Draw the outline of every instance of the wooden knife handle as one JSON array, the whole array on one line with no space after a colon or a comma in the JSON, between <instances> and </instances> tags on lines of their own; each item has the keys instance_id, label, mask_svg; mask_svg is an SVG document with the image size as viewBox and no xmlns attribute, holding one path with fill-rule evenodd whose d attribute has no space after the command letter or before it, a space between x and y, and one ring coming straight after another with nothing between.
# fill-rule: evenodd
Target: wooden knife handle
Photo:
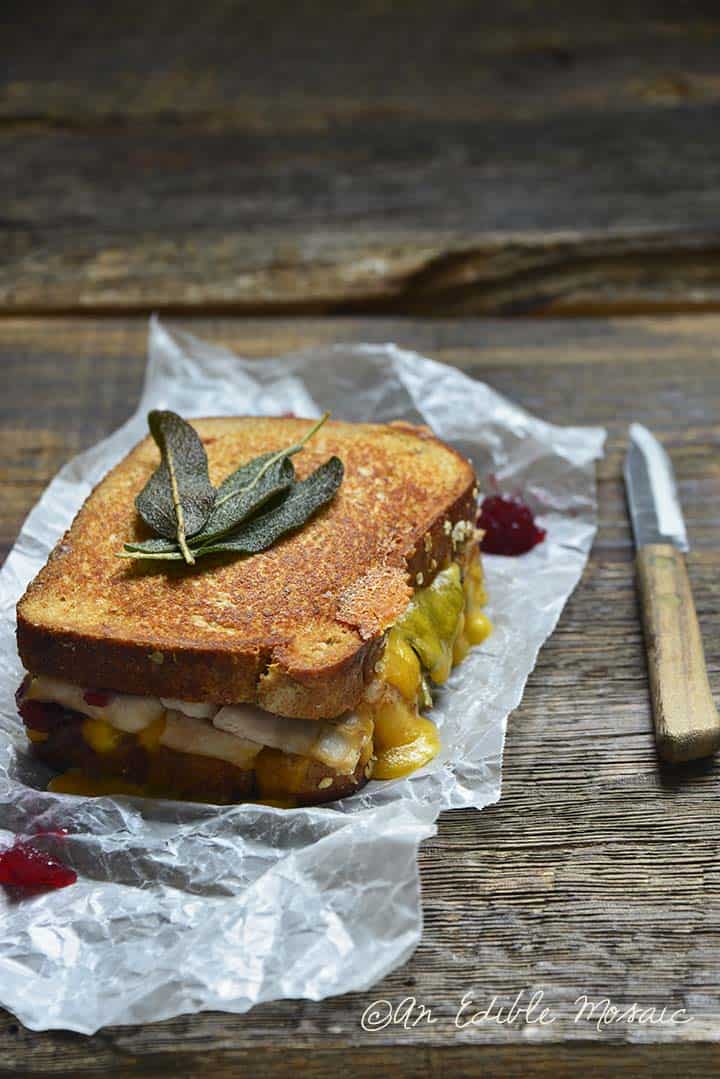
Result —
<instances>
[{"instance_id":1,"label":"wooden knife handle","mask_svg":"<svg viewBox=\"0 0 720 1079\"><path fill-rule=\"evenodd\" d=\"M701 637L684 558L673 545L657 544L641 548L637 556L637 568L658 753L667 761L677 763L708 756L720 746L720 721L709 686Z\"/></svg>"}]
</instances>

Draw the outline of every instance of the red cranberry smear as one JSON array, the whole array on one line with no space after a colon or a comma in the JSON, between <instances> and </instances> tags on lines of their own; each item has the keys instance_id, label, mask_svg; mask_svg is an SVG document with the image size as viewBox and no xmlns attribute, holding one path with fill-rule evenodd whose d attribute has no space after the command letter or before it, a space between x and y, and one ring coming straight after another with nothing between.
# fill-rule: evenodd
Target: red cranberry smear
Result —
<instances>
[{"instance_id":1,"label":"red cranberry smear","mask_svg":"<svg viewBox=\"0 0 720 1079\"><path fill-rule=\"evenodd\" d=\"M45 852L40 850L27 841L17 840L13 846L0 853L0 884L31 889L49 888L54 889L65 887L76 882L77 873Z\"/></svg>"},{"instance_id":2,"label":"red cranberry smear","mask_svg":"<svg viewBox=\"0 0 720 1079\"><path fill-rule=\"evenodd\" d=\"M512 498L499 495L491 495L483 499L478 520L478 527L486 532L480 545L483 552L508 556L516 556L527 552L545 539L546 531L536 525L532 512L519 498Z\"/></svg>"},{"instance_id":3,"label":"red cranberry smear","mask_svg":"<svg viewBox=\"0 0 720 1079\"><path fill-rule=\"evenodd\" d=\"M97 690L87 689L83 694L83 698L86 704L95 707L104 707L108 705L112 696L110 693Z\"/></svg>"}]
</instances>

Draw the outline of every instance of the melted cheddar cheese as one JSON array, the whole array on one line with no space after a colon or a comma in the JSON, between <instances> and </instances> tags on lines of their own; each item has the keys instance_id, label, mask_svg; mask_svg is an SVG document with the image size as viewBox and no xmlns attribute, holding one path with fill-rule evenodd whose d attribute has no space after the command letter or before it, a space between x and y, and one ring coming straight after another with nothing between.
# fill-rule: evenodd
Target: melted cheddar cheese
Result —
<instances>
[{"instance_id":1,"label":"melted cheddar cheese","mask_svg":"<svg viewBox=\"0 0 720 1079\"><path fill-rule=\"evenodd\" d=\"M429 702L424 673L438 686L446 681L452 668L463 660L472 646L481 643L491 632L491 623L482 610L486 601L481 562L475 547L463 575L459 564L455 561L438 574L429 586L417 590L407 609L387 634L384 654L377 668L381 691L375 685L362 708L366 708L374 722L375 759L372 774L374 779L391 779L406 775L428 763L440 750L439 734L433 722L419 713Z\"/></svg>"},{"instance_id":2,"label":"melted cheddar cheese","mask_svg":"<svg viewBox=\"0 0 720 1079\"><path fill-rule=\"evenodd\" d=\"M83 721L82 732L84 740L98 753L108 753L116 749L123 737L122 732L118 731L102 718L88 718Z\"/></svg>"},{"instance_id":3,"label":"melted cheddar cheese","mask_svg":"<svg viewBox=\"0 0 720 1079\"><path fill-rule=\"evenodd\" d=\"M151 752L157 749L166 727L166 716L162 716L151 723L137 734L137 740L146 750Z\"/></svg>"},{"instance_id":4,"label":"melted cheddar cheese","mask_svg":"<svg viewBox=\"0 0 720 1079\"><path fill-rule=\"evenodd\" d=\"M48 784L48 790L57 793L95 797L114 794L122 794L140 796L151 796L153 792L145 785L132 782L120 776L90 776L77 769L71 769L54 777Z\"/></svg>"}]
</instances>

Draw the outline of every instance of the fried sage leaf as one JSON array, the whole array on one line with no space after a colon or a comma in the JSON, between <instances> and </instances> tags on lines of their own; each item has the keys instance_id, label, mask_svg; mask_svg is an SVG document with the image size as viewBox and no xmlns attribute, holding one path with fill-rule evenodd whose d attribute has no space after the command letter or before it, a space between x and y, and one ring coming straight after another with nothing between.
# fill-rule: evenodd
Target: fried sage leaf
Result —
<instances>
[{"instance_id":1,"label":"fried sage leaf","mask_svg":"<svg viewBox=\"0 0 720 1079\"><path fill-rule=\"evenodd\" d=\"M333 456L301 482L296 482L279 505L248 521L237 530L225 538L197 549L195 553L197 557L210 553L231 552L254 554L266 549L287 533L305 524L314 513L333 498L343 479L344 469L341 459Z\"/></svg>"},{"instance_id":2,"label":"fried sage leaf","mask_svg":"<svg viewBox=\"0 0 720 1079\"><path fill-rule=\"evenodd\" d=\"M187 543L187 538L200 531L208 519L215 503L216 493L209 480L207 457L202 442L193 428L173 411L152 410L148 416L148 425L161 453L161 462L135 501L138 512L152 530L161 536L175 541L187 563L195 562Z\"/></svg>"},{"instance_id":3,"label":"fried sage leaf","mask_svg":"<svg viewBox=\"0 0 720 1079\"><path fill-rule=\"evenodd\" d=\"M301 527L320 508L333 498L343 479L344 468L340 458L332 457L302 481L295 483L278 505L247 521L236 530L224 538L195 549L194 554L197 559L208 554L221 553L254 554L266 549L287 533ZM183 557L177 546L161 540L150 540L135 544L127 543L121 557L160 560L178 560Z\"/></svg>"},{"instance_id":4,"label":"fried sage leaf","mask_svg":"<svg viewBox=\"0 0 720 1079\"><path fill-rule=\"evenodd\" d=\"M149 557L163 556L172 553L182 556L177 543L171 540L160 538L153 538L141 541L129 541L124 544L124 552L137 552L140 554L145 554ZM119 557L126 557L124 553L120 553Z\"/></svg>"},{"instance_id":5,"label":"fried sage leaf","mask_svg":"<svg viewBox=\"0 0 720 1079\"><path fill-rule=\"evenodd\" d=\"M215 507L205 526L192 540L191 546L201 546L234 530L271 498L288 488L294 479L294 471L289 461L290 457L300 452L309 440L323 425L329 416L327 411L310 427L298 442L282 449L264 454L248 462L226 478L218 489Z\"/></svg>"},{"instance_id":6,"label":"fried sage leaf","mask_svg":"<svg viewBox=\"0 0 720 1079\"><path fill-rule=\"evenodd\" d=\"M254 459L234 472L218 489L215 506L203 528L190 541L191 547L203 546L233 531L263 507L269 500L286 491L291 487L295 477L294 467L288 456L279 457L273 452Z\"/></svg>"},{"instance_id":7,"label":"fried sage leaf","mask_svg":"<svg viewBox=\"0 0 720 1079\"><path fill-rule=\"evenodd\" d=\"M295 478L294 467L288 457L280 458L273 452L254 459L237 470L217 489L218 500L223 491L237 493L237 497L220 505L217 503L204 527L188 541L191 549L205 545L221 538L238 527L246 520L257 512L272 499L288 491ZM167 539L154 538L142 541L129 541L124 544L125 551L154 555L179 551L177 542ZM270 466L254 484L256 477L271 457Z\"/></svg>"}]
</instances>

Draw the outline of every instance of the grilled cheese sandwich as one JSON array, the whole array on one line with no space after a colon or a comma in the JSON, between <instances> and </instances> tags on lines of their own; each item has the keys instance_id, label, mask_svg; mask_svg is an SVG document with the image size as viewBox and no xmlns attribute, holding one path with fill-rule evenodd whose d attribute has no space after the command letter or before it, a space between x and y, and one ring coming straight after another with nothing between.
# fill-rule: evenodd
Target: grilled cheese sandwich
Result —
<instances>
[{"instance_id":1,"label":"grilled cheese sandwich","mask_svg":"<svg viewBox=\"0 0 720 1079\"><path fill-rule=\"evenodd\" d=\"M19 705L35 754L63 773L50 783L54 790L80 794L119 791L220 802L257 800L289 805L318 803L350 794L370 778L395 779L427 763L439 750L438 730L424 713L431 704L430 686L444 684L452 668L489 633L475 522L475 477L469 464L421 427L328 423L316 455L336 453L344 460L346 479L334 503L275 549L244 560L220 560L203 570L118 568L107 556L121 531L138 526L117 491L130 494L140 488L153 464L152 447L142 444L99 485L18 607L18 637L21 655L30 673L19 694ZM216 475L295 434L288 419L194 420ZM84 609L78 579L91 583L91 613ZM108 541L100 525L104 514L113 537ZM305 469L317 463L310 452Z\"/></svg>"}]
</instances>

